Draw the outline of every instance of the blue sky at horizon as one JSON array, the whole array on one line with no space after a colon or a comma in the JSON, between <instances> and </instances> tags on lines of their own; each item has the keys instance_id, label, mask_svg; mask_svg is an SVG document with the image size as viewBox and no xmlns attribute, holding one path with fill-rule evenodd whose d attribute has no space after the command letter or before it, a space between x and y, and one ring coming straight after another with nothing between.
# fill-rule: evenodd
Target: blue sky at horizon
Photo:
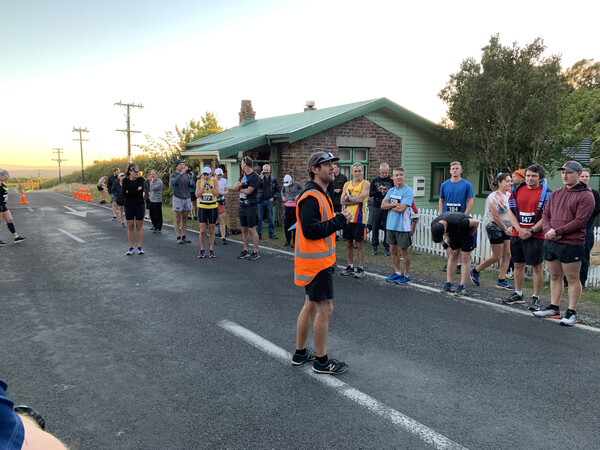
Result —
<instances>
[{"instance_id":1,"label":"blue sky at horizon","mask_svg":"<svg viewBox=\"0 0 600 450\"><path fill-rule=\"evenodd\" d=\"M211 110L225 127L236 126L241 99L251 99L258 118L301 112L306 100L313 100L321 108L381 97L385 97L437 123L446 111L437 94L465 57L479 58L480 50L494 33L500 33L502 43L525 45L541 35L548 47L547 54L562 54L564 68L583 58L600 59L598 41L593 25L586 26L584 19L596 17L600 11L598 2L586 2L576 11L565 7L563 2L518 2L513 0L492 5L471 0L450 4L436 0L422 5L386 0L367 2L333 0L328 2L287 0L231 1L131 1L79 2L71 1L0 1L0 163L51 165L52 147L64 147L65 157L77 161L79 152L72 126L87 126L90 132L84 147L85 163L126 154L126 136L114 130L125 128L124 109L114 106L117 101L142 103L145 109L132 111L133 129L142 131L132 142L142 144L145 133L157 137Z\"/></svg>"}]
</instances>

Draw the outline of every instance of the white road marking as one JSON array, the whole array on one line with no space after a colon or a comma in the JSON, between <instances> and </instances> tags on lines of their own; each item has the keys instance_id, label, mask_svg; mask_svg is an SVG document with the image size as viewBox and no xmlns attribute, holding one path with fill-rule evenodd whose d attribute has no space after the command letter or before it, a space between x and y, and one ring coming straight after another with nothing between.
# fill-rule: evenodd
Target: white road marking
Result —
<instances>
[{"instance_id":1,"label":"white road marking","mask_svg":"<svg viewBox=\"0 0 600 450\"><path fill-rule=\"evenodd\" d=\"M374 398L352 387L333 376L314 373L309 367L303 367L303 373L331 388L341 395L349 399L406 431L417 436L418 438L437 449L466 449L463 446L440 434L417 421L388 406ZM218 325L251 345L286 364L291 364L291 354L255 333L233 322L226 320L221 320Z\"/></svg>"},{"instance_id":2,"label":"white road marking","mask_svg":"<svg viewBox=\"0 0 600 450\"><path fill-rule=\"evenodd\" d=\"M80 243L84 243L85 241L74 235L62 229L58 228L57 229L57 230L68 236L76 241Z\"/></svg>"},{"instance_id":3,"label":"white road marking","mask_svg":"<svg viewBox=\"0 0 600 450\"><path fill-rule=\"evenodd\" d=\"M63 206L71 212L67 212L67 214L72 214L81 217L85 218L87 214L87 212L79 212L68 206Z\"/></svg>"},{"instance_id":4,"label":"white road marking","mask_svg":"<svg viewBox=\"0 0 600 450\"><path fill-rule=\"evenodd\" d=\"M30 212L35 212L33 208L29 207L28 208Z\"/></svg>"}]
</instances>

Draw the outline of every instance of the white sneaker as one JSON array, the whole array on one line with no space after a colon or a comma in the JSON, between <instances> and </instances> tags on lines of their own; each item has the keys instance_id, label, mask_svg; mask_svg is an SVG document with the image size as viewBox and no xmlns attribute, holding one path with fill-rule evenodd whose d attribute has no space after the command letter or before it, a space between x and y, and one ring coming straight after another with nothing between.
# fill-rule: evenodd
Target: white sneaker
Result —
<instances>
[{"instance_id":1,"label":"white sneaker","mask_svg":"<svg viewBox=\"0 0 600 450\"><path fill-rule=\"evenodd\" d=\"M560 320L560 324L566 326L573 326L577 323L577 319L576 314L575 312L567 311L567 312L564 317Z\"/></svg>"}]
</instances>

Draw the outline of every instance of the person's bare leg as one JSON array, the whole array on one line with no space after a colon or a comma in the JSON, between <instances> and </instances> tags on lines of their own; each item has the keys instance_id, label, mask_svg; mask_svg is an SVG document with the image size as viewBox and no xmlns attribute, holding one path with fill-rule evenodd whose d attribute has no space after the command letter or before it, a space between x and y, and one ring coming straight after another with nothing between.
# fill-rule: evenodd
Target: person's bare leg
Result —
<instances>
[{"instance_id":1,"label":"person's bare leg","mask_svg":"<svg viewBox=\"0 0 600 450\"><path fill-rule=\"evenodd\" d=\"M533 280L533 295L540 297L539 296L541 292L543 283L543 264L538 264L540 265L532 266Z\"/></svg>"},{"instance_id":2,"label":"person's bare leg","mask_svg":"<svg viewBox=\"0 0 600 450\"><path fill-rule=\"evenodd\" d=\"M390 250L394 267L394 271L398 273L401 272L400 263L400 259L399 250L397 245L390 245Z\"/></svg>"},{"instance_id":3,"label":"person's bare leg","mask_svg":"<svg viewBox=\"0 0 600 450\"><path fill-rule=\"evenodd\" d=\"M549 271L550 277L550 300L551 304L555 306L559 306L560 302L564 289L564 283L563 278L564 274L562 264L556 259L551 261L547 261L547 266Z\"/></svg>"},{"instance_id":4,"label":"person's bare leg","mask_svg":"<svg viewBox=\"0 0 600 450\"><path fill-rule=\"evenodd\" d=\"M315 345L315 353L317 357L324 357L327 353L326 345L328 334L328 325L333 309L333 301L328 299L316 303L316 313L313 325L313 337Z\"/></svg>"},{"instance_id":5,"label":"person's bare leg","mask_svg":"<svg viewBox=\"0 0 600 450\"><path fill-rule=\"evenodd\" d=\"M259 237L255 227L253 227L249 229L250 233L252 236L253 245L254 251L258 252L259 250Z\"/></svg>"},{"instance_id":6,"label":"person's bare leg","mask_svg":"<svg viewBox=\"0 0 600 450\"><path fill-rule=\"evenodd\" d=\"M132 220L127 220L127 236L130 249L134 247L134 221Z\"/></svg>"},{"instance_id":7,"label":"person's bare leg","mask_svg":"<svg viewBox=\"0 0 600 450\"><path fill-rule=\"evenodd\" d=\"M525 263L520 263L514 262L514 272L513 270L514 275L515 289L517 291L522 291L523 287L524 277Z\"/></svg>"},{"instance_id":8,"label":"person's bare leg","mask_svg":"<svg viewBox=\"0 0 600 450\"><path fill-rule=\"evenodd\" d=\"M209 231L209 250L214 251L215 235L215 224L210 224L208 225Z\"/></svg>"},{"instance_id":9,"label":"person's bare leg","mask_svg":"<svg viewBox=\"0 0 600 450\"><path fill-rule=\"evenodd\" d=\"M302 308L298 316L297 323L297 334L296 349L301 350L306 348L306 344L311 323L314 315L315 315L317 302L310 302L307 294L305 298L305 303Z\"/></svg>"},{"instance_id":10,"label":"person's bare leg","mask_svg":"<svg viewBox=\"0 0 600 450\"><path fill-rule=\"evenodd\" d=\"M408 249L409 248L400 248L399 250L403 257L404 269L403 274L408 277L409 276L410 266L410 255Z\"/></svg>"},{"instance_id":11,"label":"person's bare leg","mask_svg":"<svg viewBox=\"0 0 600 450\"><path fill-rule=\"evenodd\" d=\"M570 263L561 263L564 274L567 279L568 285L568 308L575 311L577 307L578 302L581 296L582 288L581 282L579 276L581 268L581 261Z\"/></svg>"},{"instance_id":12,"label":"person's bare leg","mask_svg":"<svg viewBox=\"0 0 600 450\"><path fill-rule=\"evenodd\" d=\"M460 254L460 258L462 266L464 270L461 271L461 284L466 285L468 279L469 281L470 278L470 270L467 269L470 267L470 253L472 252L462 252L461 250Z\"/></svg>"},{"instance_id":13,"label":"person's bare leg","mask_svg":"<svg viewBox=\"0 0 600 450\"><path fill-rule=\"evenodd\" d=\"M136 220L136 235L138 246L138 247L142 247L143 239L143 221L139 220Z\"/></svg>"},{"instance_id":14,"label":"person's bare leg","mask_svg":"<svg viewBox=\"0 0 600 450\"><path fill-rule=\"evenodd\" d=\"M360 267L364 267L365 252L364 248L363 241L356 241L358 257L358 264Z\"/></svg>"},{"instance_id":15,"label":"person's bare leg","mask_svg":"<svg viewBox=\"0 0 600 450\"><path fill-rule=\"evenodd\" d=\"M353 265L353 256L354 252L353 251L353 240L346 240L346 244L347 264L349 265Z\"/></svg>"}]
</instances>

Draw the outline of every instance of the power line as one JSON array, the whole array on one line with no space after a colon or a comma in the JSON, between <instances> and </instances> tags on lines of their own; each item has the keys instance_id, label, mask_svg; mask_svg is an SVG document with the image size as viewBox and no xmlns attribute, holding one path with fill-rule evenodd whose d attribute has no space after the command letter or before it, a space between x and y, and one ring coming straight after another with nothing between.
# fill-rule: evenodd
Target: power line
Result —
<instances>
[{"instance_id":1,"label":"power line","mask_svg":"<svg viewBox=\"0 0 600 450\"><path fill-rule=\"evenodd\" d=\"M130 108L138 108L142 109L144 105L140 104L138 105L133 103L129 104L130 103L123 103L120 101L114 104L116 106L125 106L127 110L126 115L126 120L127 128L124 130L117 130L115 131L123 132L127 133L127 142L128 148L127 152L128 158L128 163L131 163L132 159L131 158L131 133L142 133L139 131L134 131L130 129Z\"/></svg>"},{"instance_id":2,"label":"power line","mask_svg":"<svg viewBox=\"0 0 600 450\"><path fill-rule=\"evenodd\" d=\"M61 162L66 161L68 160L64 159L61 159L61 152L64 148L53 148L53 153L57 153L57 159L51 159L58 162L59 174L59 183L61 183L62 182L61 177ZM39 173L39 169L38 172L38 178L41 178Z\"/></svg>"},{"instance_id":3,"label":"power line","mask_svg":"<svg viewBox=\"0 0 600 450\"><path fill-rule=\"evenodd\" d=\"M82 127L77 128L73 127L73 132L78 132L79 134L79 139L72 139L75 141L79 140L80 144L81 160L82 179L82 183L85 183L84 167L83 160L83 153L82 142L84 141L88 141L88 139L83 139L82 136L82 132L90 133L89 132L86 128L80 128Z\"/></svg>"}]
</instances>

